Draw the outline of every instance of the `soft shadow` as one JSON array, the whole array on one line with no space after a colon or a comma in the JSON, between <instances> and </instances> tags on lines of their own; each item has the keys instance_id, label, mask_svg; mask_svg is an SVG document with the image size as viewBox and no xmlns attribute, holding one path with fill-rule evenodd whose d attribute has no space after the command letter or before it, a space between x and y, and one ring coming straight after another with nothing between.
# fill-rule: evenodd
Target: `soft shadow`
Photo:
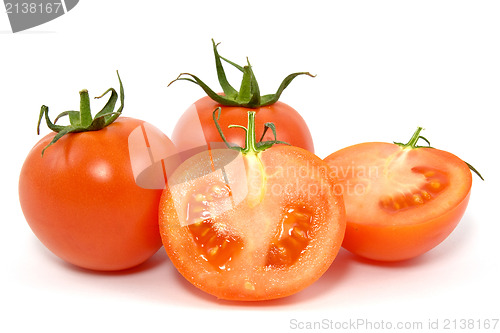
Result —
<instances>
[{"instance_id":1,"label":"soft shadow","mask_svg":"<svg viewBox=\"0 0 500 333\"><path fill-rule=\"evenodd\" d=\"M136 266L126 269L114 271L108 271L94 270L80 267L73 264L67 262L58 257L52 253L47 249L37 240L37 245L43 248L44 251L40 251L46 258L62 268L68 270L78 273L97 276L124 276L136 274L140 274L142 272L153 269L161 265L165 265L165 262L169 261L168 257L163 246L151 257L142 263Z\"/></svg>"},{"instance_id":2,"label":"soft shadow","mask_svg":"<svg viewBox=\"0 0 500 333\"><path fill-rule=\"evenodd\" d=\"M400 269L419 266L424 265L431 260L429 255L424 254L415 258L405 260L397 261L379 261L366 258L360 256L349 252L350 260L356 263L393 269Z\"/></svg>"}]
</instances>

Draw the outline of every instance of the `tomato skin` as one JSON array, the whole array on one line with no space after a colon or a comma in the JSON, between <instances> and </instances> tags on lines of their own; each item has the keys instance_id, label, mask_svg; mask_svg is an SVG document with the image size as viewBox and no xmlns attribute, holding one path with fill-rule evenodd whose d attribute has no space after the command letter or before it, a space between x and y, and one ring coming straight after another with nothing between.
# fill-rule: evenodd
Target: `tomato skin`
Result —
<instances>
[{"instance_id":1,"label":"tomato skin","mask_svg":"<svg viewBox=\"0 0 500 333\"><path fill-rule=\"evenodd\" d=\"M174 143L180 152L205 145L212 142L223 142L213 120L213 113L216 108L221 107L222 109L219 122L226 138L229 142L234 143L241 147L245 145L245 133L241 129L235 128L228 128L229 125L242 124L246 123L248 108L242 107L223 106L214 101L210 97L206 96L193 103L195 110L192 105L180 118L173 131L171 138ZM304 120L297 111L285 103L279 101L271 105L261 107L251 110L256 111L256 136L258 140L261 138L264 128L264 122L273 122L278 130L277 139L307 150L314 153L314 147L311 134ZM275 140L271 130L266 133L264 140ZM196 135L200 133L199 137Z\"/></svg>"},{"instance_id":2,"label":"tomato skin","mask_svg":"<svg viewBox=\"0 0 500 333\"><path fill-rule=\"evenodd\" d=\"M332 169L333 174L343 178L340 182L344 189L344 199L346 204L347 220L346 234L342 246L351 252L369 259L381 261L397 261L410 259L422 255L438 245L451 234L463 216L469 200L472 183L471 173L467 165L455 155L442 150L429 148L403 149L399 145L377 142L370 142L347 147L328 156L325 160ZM428 202L399 209L387 210L382 207L378 200L386 196L388 191L398 192L400 189L395 184L401 181L390 183L390 173L387 168L392 163L398 163L398 172L414 177L416 168L424 167L439 171L450 182ZM359 180L353 175L357 172L346 171L349 165L355 168L378 168L375 176ZM353 193L352 186L356 184L364 184L367 189L366 193ZM413 184L415 188L429 185L422 180L423 185Z\"/></svg>"},{"instance_id":3,"label":"tomato skin","mask_svg":"<svg viewBox=\"0 0 500 333\"><path fill-rule=\"evenodd\" d=\"M442 215L434 218L424 223L404 226L381 226L366 225L349 222L347 223L346 232L347 237L345 237L342 246L351 252L369 259L381 261L399 261L414 258L423 254L434 248L447 238L459 223L466 209L470 196L470 192L465 199L456 207Z\"/></svg>"},{"instance_id":4,"label":"tomato skin","mask_svg":"<svg viewBox=\"0 0 500 333\"><path fill-rule=\"evenodd\" d=\"M155 253L162 246L158 226L157 209L162 190L144 189L136 185L132 172L127 140L130 132L145 122L132 118L120 117L115 122L101 130L66 135L47 149L42 157L41 152L56 134L50 133L39 141L28 154L21 171L19 182L19 196L22 209L28 223L33 232L46 247L57 256L70 263L88 269L109 271L126 269L142 263Z\"/></svg>"},{"instance_id":5,"label":"tomato skin","mask_svg":"<svg viewBox=\"0 0 500 333\"><path fill-rule=\"evenodd\" d=\"M266 190L261 201L253 205L250 194L233 208L222 213L216 222L220 230L237 230L243 241L234 246L242 251L225 264L226 268L219 270L211 265L196 243L195 237L187 226L179 224L186 209L182 198L188 197L190 192L206 184L212 184L218 176L212 175L201 177L192 182L188 181L193 174L200 174L199 169L201 164L216 164L226 158L225 151L219 150L198 154L185 161L171 178L179 187L165 189L160 204L160 229L165 249L175 267L187 280L200 289L220 299L244 301L256 301L274 299L288 296L298 292L316 281L329 267L339 251L345 231L345 213L342 197L333 190L335 180L329 177L328 168L321 159L300 148L287 146L275 146L259 154L258 158L266 171ZM276 231L275 227L283 210L302 205L310 207L314 212L310 228L307 232L311 238L294 263L280 267L263 264ZM321 183L326 186L328 190L312 195L294 184L297 180L304 183L307 190ZM281 170L300 170L296 173L304 172L305 176L287 175L280 176ZM227 167L228 179L241 177L237 171L233 174L230 167ZM289 191L285 193L277 189L283 189L290 185ZM309 188L307 184L316 184ZM210 247L206 243L204 248Z\"/></svg>"}]
</instances>

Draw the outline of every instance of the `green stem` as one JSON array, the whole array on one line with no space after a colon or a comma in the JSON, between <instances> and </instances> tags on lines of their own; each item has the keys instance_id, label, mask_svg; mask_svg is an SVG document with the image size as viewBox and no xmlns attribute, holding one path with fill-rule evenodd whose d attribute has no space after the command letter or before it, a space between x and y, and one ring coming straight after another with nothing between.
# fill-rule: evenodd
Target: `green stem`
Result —
<instances>
[{"instance_id":1,"label":"green stem","mask_svg":"<svg viewBox=\"0 0 500 333\"><path fill-rule=\"evenodd\" d=\"M393 143L400 146L404 149L408 148L411 149L416 149L425 148L434 149L434 147L431 147L429 140L428 140L424 137L420 135L420 133L423 129L422 127L418 127L410 139L406 144L395 142ZM480 179L484 181L484 179L477 169L476 169L470 164L465 161L463 161L469 168L472 172L476 173L476 175L480 177ZM417 143L419 139L421 139L425 141L428 145L429 146L418 146Z\"/></svg>"},{"instance_id":2,"label":"green stem","mask_svg":"<svg viewBox=\"0 0 500 333\"><path fill-rule=\"evenodd\" d=\"M408 148L415 149L417 143L420 138L420 133L423 129L422 127L418 127L410 139L407 144L404 145L405 149L406 147Z\"/></svg>"},{"instance_id":3,"label":"green stem","mask_svg":"<svg viewBox=\"0 0 500 333\"><path fill-rule=\"evenodd\" d=\"M92 122L92 118L90 106L90 100L88 92L85 88L84 90L80 91L80 123L81 127L88 127Z\"/></svg>"},{"instance_id":4,"label":"green stem","mask_svg":"<svg viewBox=\"0 0 500 333\"><path fill-rule=\"evenodd\" d=\"M40 124L44 116L46 123L49 128L57 134L47 146L42 150L42 155L47 148L57 142L62 137L70 133L75 133L89 131L95 131L100 130L114 122L120 115L123 109L124 103L124 91L121 79L117 70L117 74L120 85L120 106L117 111L113 111L118 97L116 92L112 87L96 98L101 98L109 92L111 92L110 98L102 110L93 118L91 113L89 93L86 89L80 91L80 111L64 111L57 116L54 124L50 119L48 113L49 110L47 106L42 106L39 115L37 127L37 133L40 134ZM69 116L70 125L65 126L55 124L61 117Z\"/></svg>"},{"instance_id":5,"label":"green stem","mask_svg":"<svg viewBox=\"0 0 500 333\"><path fill-rule=\"evenodd\" d=\"M286 142L277 140L275 124L271 123L265 123L264 135L268 129L271 129L274 135L274 140L262 141L264 134L259 142L256 141L255 124L255 119L256 111L247 111L247 127L240 125L229 125L228 128L238 128L242 129L246 132L245 141L245 148L240 147L232 145L228 142L223 133L218 120L219 120L221 114L222 108L218 106L213 112L213 119L216 127L222 139L228 148L237 150L245 154L251 153L256 154L265 150L271 147L275 144L283 144L290 145Z\"/></svg>"},{"instance_id":6,"label":"green stem","mask_svg":"<svg viewBox=\"0 0 500 333\"><path fill-rule=\"evenodd\" d=\"M395 142L394 143L404 148L414 149L419 148L432 148L429 141L424 137L420 135L420 133L423 129L422 127L418 127L410 139L406 144ZM420 139L424 140L428 145L429 146L421 146L417 145L418 140L420 140Z\"/></svg>"},{"instance_id":7,"label":"green stem","mask_svg":"<svg viewBox=\"0 0 500 333\"><path fill-rule=\"evenodd\" d=\"M251 153L257 153L258 151L256 146L257 144L256 140L255 127L255 116L256 112L254 111L248 111L247 134L246 136L245 147L242 151L242 153L246 154Z\"/></svg>"}]
</instances>

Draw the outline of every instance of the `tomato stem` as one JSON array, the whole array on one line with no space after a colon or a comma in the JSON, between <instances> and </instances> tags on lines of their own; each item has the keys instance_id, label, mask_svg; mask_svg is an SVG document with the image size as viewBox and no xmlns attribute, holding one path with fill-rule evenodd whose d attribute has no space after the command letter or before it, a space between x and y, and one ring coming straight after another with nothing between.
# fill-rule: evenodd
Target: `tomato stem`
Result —
<instances>
[{"instance_id":1,"label":"tomato stem","mask_svg":"<svg viewBox=\"0 0 500 333\"><path fill-rule=\"evenodd\" d=\"M247 57L247 66L241 66L221 56L218 52L217 47L219 43L216 44L212 38L213 49L216 65L217 76L221 87L224 93L223 95L217 93L196 76L189 73L182 73L167 86L169 86L174 82L183 80L191 82L200 86L210 98L221 105L228 106L238 106L250 108L252 109L276 103L279 99L282 93L291 82L299 75L306 75L312 77L316 77L308 72L299 72L288 75L282 82L275 93L261 96L258 83L249 61ZM225 72L222 61L226 62L238 70L242 72L243 76L239 91L232 87L228 81Z\"/></svg>"},{"instance_id":2,"label":"tomato stem","mask_svg":"<svg viewBox=\"0 0 500 333\"><path fill-rule=\"evenodd\" d=\"M92 118L89 95L86 89L80 90L80 111L65 111L61 113L55 118L54 122L51 121L48 114L49 109L46 105L42 105L39 115L37 127L37 134L40 134L40 125L43 117L45 118L47 126L53 131L57 133L52 140L42 151L42 156L47 148L58 141L62 137L67 134L89 131L95 131L100 130L114 122L121 114L124 106L124 91L121 79L117 70L117 74L120 85L120 106L115 113L114 109L118 99L118 95L114 88L110 88L101 95L95 98L101 98L109 92L111 92L110 98L101 111L96 114L94 118ZM55 125L60 118L68 116L70 125L65 126Z\"/></svg>"},{"instance_id":3,"label":"tomato stem","mask_svg":"<svg viewBox=\"0 0 500 333\"><path fill-rule=\"evenodd\" d=\"M274 123L265 123L263 134L259 142L256 141L255 124L255 119L256 111L247 111L247 127L240 125L229 125L228 128L239 128L245 130L246 134L245 139L245 147L243 148L229 143L225 137L218 121L220 118L222 108L218 107L213 112L213 119L217 129L222 139L228 148L237 150L245 154L253 153L256 154L265 150L271 147L275 144L283 144L290 145L286 142L277 140L276 129ZM262 141L268 129L272 130L274 136L274 140Z\"/></svg>"},{"instance_id":4,"label":"tomato stem","mask_svg":"<svg viewBox=\"0 0 500 333\"><path fill-rule=\"evenodd\" d=\"M434 149L434 147L431 147L429 140L428 140L424 137L420 135L420 133L423 129L422 127L418 127L410 139L406 144L395 142L393 143L400 146L404 149L412 149L427 148ZM461 160L469 167L470 170L480 177L480 179L484 181L484 179L477 169L476 169L470 164L465 161ZM418 146L417 143L419 139L421 139L425 141L428 145L426 146Z\"/></svg>"},{"instance_id":5,"label":"tomato stem","mask_svg":"<svg viewBox=\"0 0 500 333\"><path fill-rule=\"evenodd\" d=\"M421 136L420 135L420 134L423 129L422 127L418 127L408 142L409 143L404 144L395 142L394 143L404 148L416 149L417 148L432 148L429 141L425 138ZM428 146L417 146L418 139L422 139L427 142Z\"/></svg>"},{"instance_id":6,"label":"tomato stem","mask_svg":"<svg viewBox=\"0 0 500 333\"><path fill-rule=\"evenodd\" d=\"M87 90L85 89L81 91L80 92L80 114L79 112L80 119L80 123L82 127L87 127L91 124L92 120L89 95Z\"/></svg>"},{"instance_id":7,"label":"tomato stem","mask_svg":"<svg viewBox=\"0 0 500 333\"><path fill-rule=\"evenodd\" d=\"M247 113L248 119L247 127L248 126L246 133L247 132L245 144L245 148L241 152L245 154L252 153L256 153L257 151L256 143L255 126L255 111L248 111Z\"/></svg>"},{"instance_id":8,"label":"tomato stem","mask_svg":"<svg viewBox=\"0 0 500 333\"><path fill-rule=\"evenodd\" d=\"M408 143L405 145L408 147L415 148L416 144L420 137L420 132L421 132L423 128L422 127L418 127L414 134L412 136Z\"/></svg>"}]
</instances>

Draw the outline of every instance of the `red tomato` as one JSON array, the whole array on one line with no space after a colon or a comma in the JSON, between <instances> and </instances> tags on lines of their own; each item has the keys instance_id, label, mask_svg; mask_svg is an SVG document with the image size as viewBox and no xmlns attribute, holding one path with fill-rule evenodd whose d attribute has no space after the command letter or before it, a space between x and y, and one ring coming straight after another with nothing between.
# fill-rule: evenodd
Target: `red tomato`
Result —
<instances>
[{"instance_id":1,"label":"red tomato","mask_svg":"<svg viewBox=\"0 0 500 333\"><path fill-rule=\"evenodd\" d=\"M440 150L427 147L415 147L421 127L413 138L413 144L401 145L377 142L363 143L342 149L332 154L325 159L332 171L339 178L343 193L346 207L347 225L343 246L351 252L370 259L386 261L404 260L421 255L441 243L454 229L462 217L468 204L472 182L471 173L467 164L453 154Z\"/></svg>"},{"instance_id":2,"label":"red tomato","mask_svg":"<svg viewBox=\"0 0 500 333\"><path fill-rule=\"evenodd\" d=\"M250 301L272 299L294 294L316 281L328 268L336 256L343 238L345 225L342 197L333 190L334 180L329 177L327 165L312 153L300 148L289 146L276 146L260 152L239 152L229 149L214 149L197 154L183 163L169 179L169 188L164 191L160 205L160 229L165 248L174 265L183 276L195 286L221 299Z\"/></svg>"},{"instance_id":3,"label":"red tomato","mask_svg":"<svg viewBox=\"0 0 500 333\"><path fill-rule=\"evenodd\" d=\"M314 152L313 141L309 130L303 118L291 107L284 103L278 101L285 88L299 75L314 76L307 72L299 72L288 75L283 81L275 93L261 96L258 84L250 63L245 66L240 66L220 56L217 49L218 45L212 40L218 79L224 93L217 93L196 76L188 73L182 73L175 81L184 80L192 82L200 86L208 96L196 101L182 116L174 128L172 139L179 151L186 157L193 156L195 152L205 150L207 146L214 142L223 142L220 135L215 126L212 117L214 110L220 107L224 116L221 123L222 129L226 129L228 125L245 123L248 109L256 112L257 128L262 129L265 122L273 122L279 130L279 140L298 147ZM244 73L239 91L232 87L227 80L223 66L222 60ZM227 141L242 146L245 141L245 135L236 129L230 129L225 133ZM272 140L273 134L269 132L262 140ZM259 131L256 138L261 139L263 131Z\"/></svg>"},{"instance_id":4,"label":"red tomato","mask_svg":"<svg viewBox=\"0 0 500 333\"><path fill-rule=\"evenodd\" d=\"M158 207L168 168L165 166L168 155L175 155L171 141L162 133L143 121L131 118L120 117L124 103L124 94L120 76L120 108L113 112L118 96L117 92L110 87L103 96L111 91L109 100L101 111L91 118L89 94L85 89L80 92L80 111L69 111L61 113L58 117L69 116L70 125L63 126L50 122L47 106L42 106L39 121L45 116L48 127L57 133L48 134L35 145L28 155L22 168L19 181L19 197L23 212L30 227L43 244L56 255L68 262L81 267L98 270L119 270L129 268L144 262L162 246L158 226ZM174 166L173 158L167 160Z\"/></svg>"},{"instance_id":5,"label":"red tomato","mask_svg":"<svg viewBox=\"0 0 500 333\"><path fill-rule=\"evenodd\" d=\"M157 215L161 189L152 190L139 187L135 182L130 160L128 146L128 137L133 130L142 125L144 121L121 117L110 125L98 131L75 133L64 136L51 146L41 155L42 149L48 145L56 134L50 133L37 143L26 158L20 174L19 193L22 210L33 232L48 249L64 260L80 267L98 270L117 270L129 268L142 263L155 253L161 246Z\"/></svg>"},{"instance_id":6,"label":"red tomato","mask_svg":"<svg viewBox=\"0 0 500 333\"><path fill-rule=\"evenodd\" d=\"M212 100L210 97L206 96L195 102L181 117L177 123L171 136L172 140L180 152L184 152L197 148L206 149L207 144L215 142L223 142L219 134L212 118L213 111L220 106L225 117L221 119L221 126L225 131L226 140L239 146L243 146L245 141L245 136L243 132L236 128L227 129L228 125L245 123L247 115L248 108L236 106L223 106ZM305 122L298 112L288 105L279 101L271 105L263 106L252 110L256 112L257 139L261 139L265 122L272 122L280 129L278 139L294 146L300 147L309 151L314 152L314 146L310 132ZM272 140L273 134L269 130L262 140Z\"/></svg>"}]
</instances>

